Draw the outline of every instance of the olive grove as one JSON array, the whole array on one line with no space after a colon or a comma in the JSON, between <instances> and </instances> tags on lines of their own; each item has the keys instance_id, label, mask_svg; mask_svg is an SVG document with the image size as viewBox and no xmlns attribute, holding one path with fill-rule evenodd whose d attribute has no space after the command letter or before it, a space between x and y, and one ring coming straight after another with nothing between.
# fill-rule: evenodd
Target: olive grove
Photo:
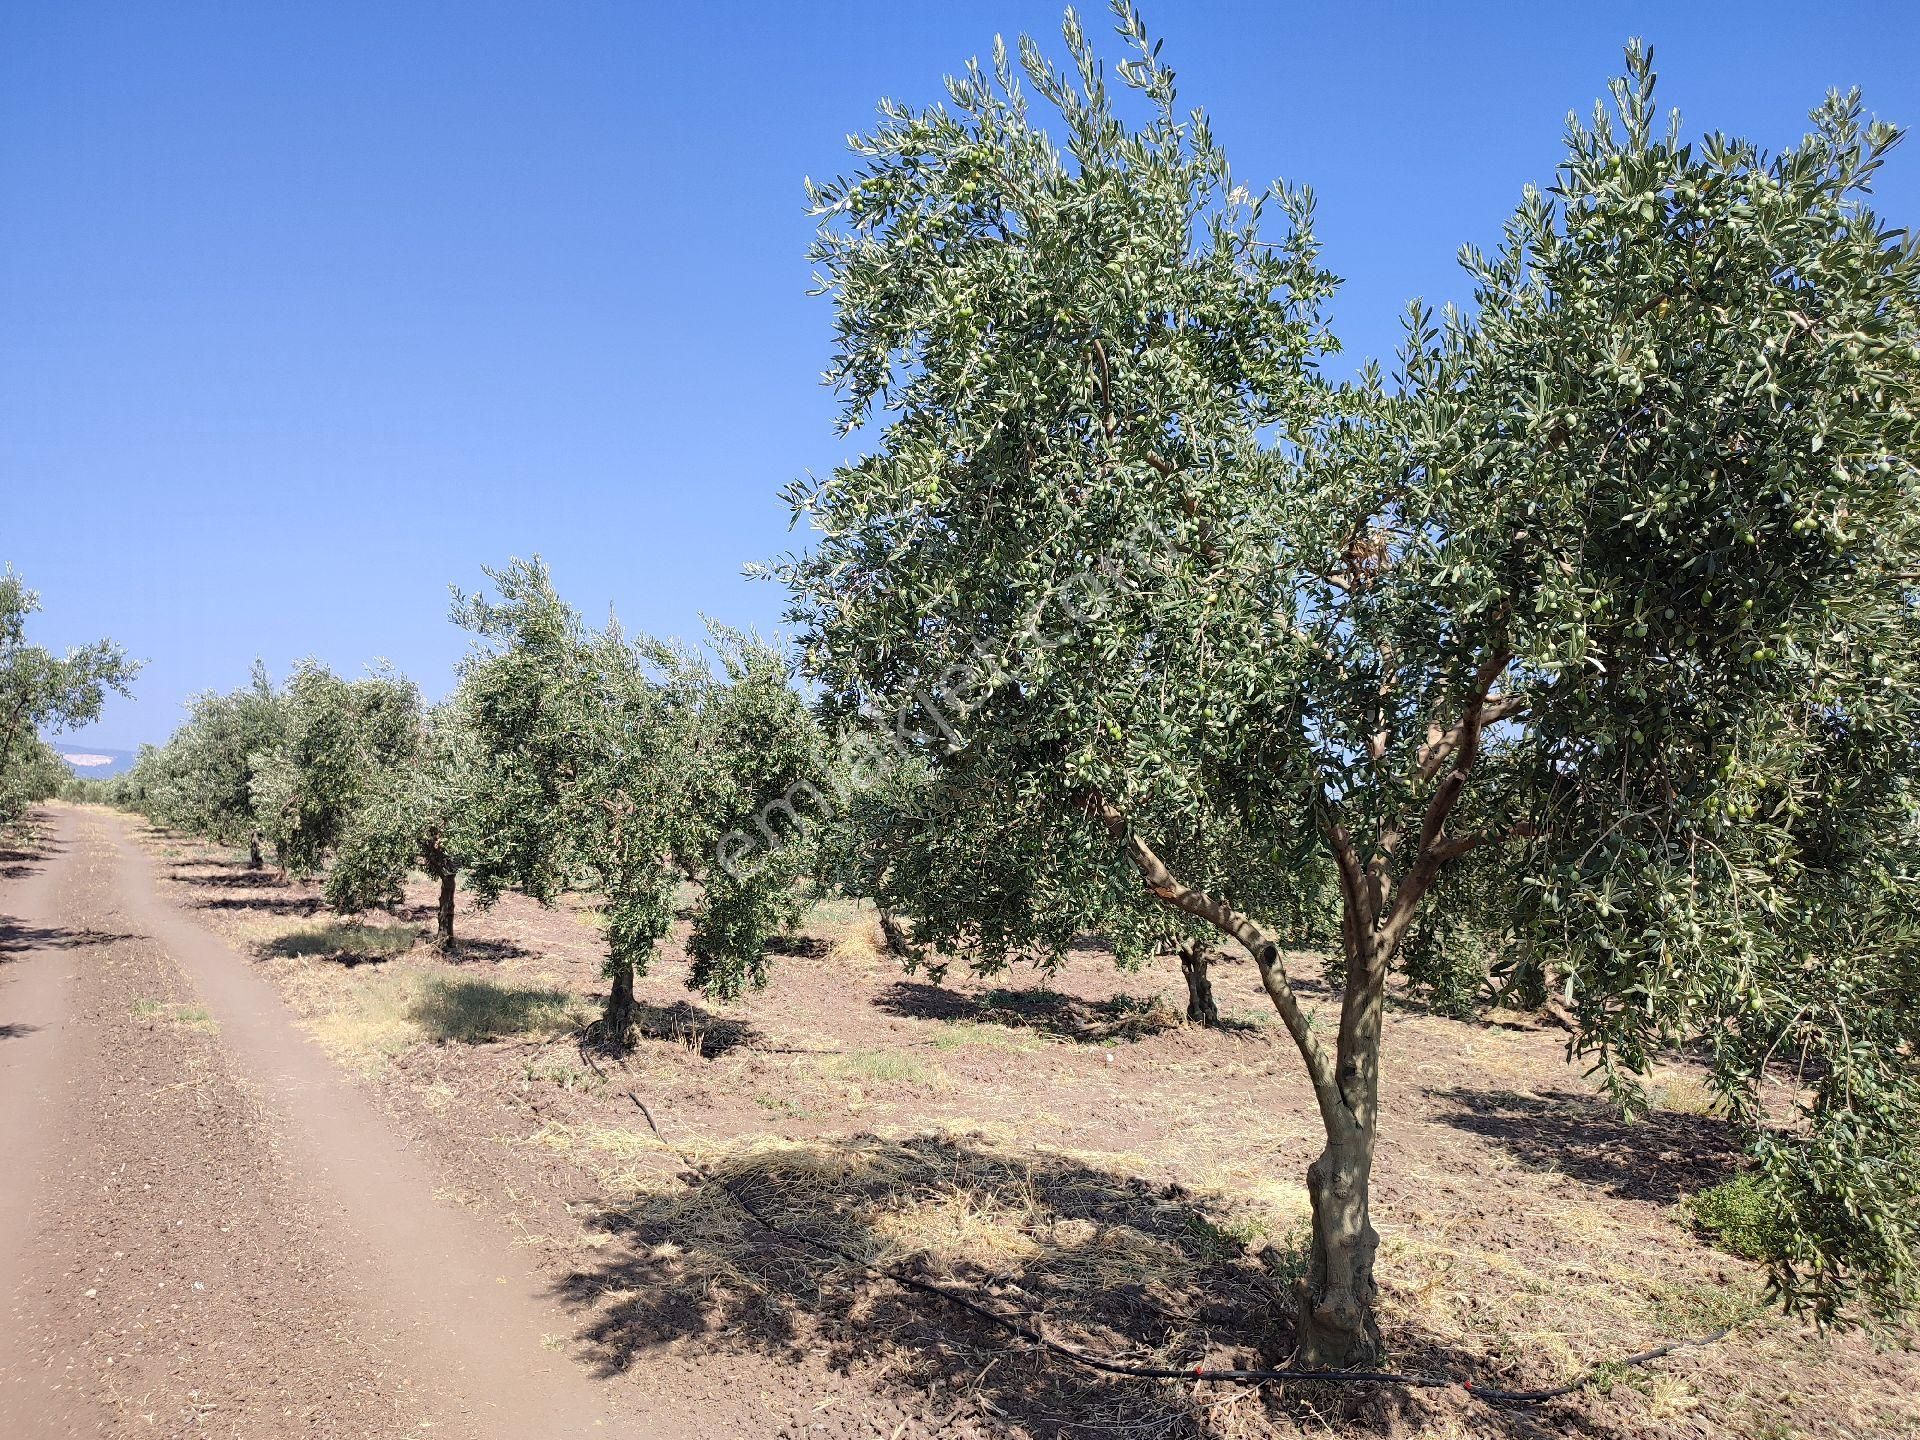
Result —
<instances>
[{"instance_id":1,"label":"olive grove","mask_svg":"<svg viewBox=\"0 0 1920 1440\"><path fill-rule=\"evenodd\" d=\"M865 452L784 497L812 543L778 563L799 653L712 625L700 650L584 622L539 560L511 562L452 608L471 641L454 693L437 706L392 672L348 682L316 664L197 701L168 745L145 752L123 791L157 820L318 874L339 911L397 902L415 869L439 884L437 943L453 948L455 895L590 896L606 945L604 1043L626 1047L642 1023L634 985L684 916L692 984L729 999L767 983L769 949L826 890L870 899L909 966L1056 966L1091 931L1128 967L1178 951L1193 1020L1216 1022L1208 961L1237 945L1286 1033L1324 1136L1305 1176L1313 1221L1290 1344L1304 1367L1368 1367L1380 1359L1370 1187L1383 1125L1382 1038L1389 995L1418 995L1457 1015L1499 994L1552 1003L1583 1058L1628 1109L1644 1104L1637 1077L1677 1047L1701 1056L1777 1221L1768 1257L1779 1296L1824 1318L1910 1306L1920 1269L1920 248L1869 207L1871 183L1900 134L1833 94L1801 140L1776 153L1658 115L1651 52L1633 44L1607 104L1574 121L1550 185L1525 190L1493 253L1462 251L1469 307L1411 311L1397 368L1333 377L1335 281L1305 186L1244 184L1125 3L1112 67L1069 13L1064 68L1027 40L965 70L932 109L886 104L845 177L810 187L819 289L833 302L842 432ZM21 639L31 599L9 573L0 600L0 820L39 780L16 781L38 729L85 719L133 670L110 644L56 662ZM1332 982L1323 1013L1301 983L1307 962Z\"/></svg>"}]
</instances>

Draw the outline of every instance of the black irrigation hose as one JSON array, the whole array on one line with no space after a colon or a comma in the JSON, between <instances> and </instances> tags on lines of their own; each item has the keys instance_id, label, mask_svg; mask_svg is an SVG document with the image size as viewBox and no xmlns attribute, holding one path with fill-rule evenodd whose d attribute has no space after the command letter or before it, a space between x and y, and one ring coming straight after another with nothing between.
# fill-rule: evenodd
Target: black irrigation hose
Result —
<instances>
[{"instance_id":1,"label":"black irrigation hose","mask_svg":"<svg viewBox=\"0 0 1920 1440\"><path fill-rule=\"evenodd\" d=\"M1522 1391L1499 1390L1477 1386L1470 1382L1460 1382L1467 1391L1477 1398L1499 1403L1533 1404L1564 1396L1583 1389L1593 1382L1607 1366L1595 1366L1579 1380L1559 1387ZM1682 1349L1705 1347L1718 1342L1731 1333L1732 1327L1722 1327L1701 1337L1684 1337L1623 1358L1613 1364L1619 1366L1640 1366Z\"/></svg>"},{"instance_id":2,"label":"black irrigation hose","mask_svg":"<svg viewBox=\"0 0 1920 1440\"><path fill-rule=\"evenodd\" d=\"M836 1245L780 1226L724 1179L703 1168L665 1138L645 1104L629 1089L625 1094L642 1115L654 1137L701 1180L718 1186L738 1207L765 1230L852 1265L897 1285L941 1298L1076 1365L1104 1373L1130 1378L1260 1385L1273 1382L1300 1381L1335 1384L1366 1383L1430 1389L1460 1388L1473 1398L1489 1404L1536 1404L1584 1390L1609 1366L1595 1366L1578 1380L1558 1387L1529 1390L1505 1390L1439 1376L1352 1370L1251 1369L1145 1366L1105 1358L1048 1336L1040 1329L1037 1319L1009 1316L957 1290L892 1268L878 1266ZM1682 1338L1613 1362L1617 1366L1640 1366L1682 1349L1709 1346L1731 1333L1727 1326L1700 1337Z\"/></svg>"}]
</instances>

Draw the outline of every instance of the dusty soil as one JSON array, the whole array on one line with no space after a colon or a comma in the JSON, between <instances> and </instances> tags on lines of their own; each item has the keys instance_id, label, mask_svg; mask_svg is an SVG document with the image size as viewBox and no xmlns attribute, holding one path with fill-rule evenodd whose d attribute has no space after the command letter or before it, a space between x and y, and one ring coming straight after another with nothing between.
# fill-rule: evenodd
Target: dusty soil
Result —
<instances>
[{"instance_id":1,"label":"dusty soil","mask_svg":"<svg viewBox=\"0 0 1920 1440\"><path fill-rule=\"evenodd\" d=\"M0 932L6 974L0 1004L11 1018L18 1000L35 1018L10 1023L1 1056L15 1158L0 1174L0 1213L18 1221L5 1234L8 1323L0 1344L0 1432L10 1436L133 1434L245 1436L590 1435L623 1418L610 1396L540 1343L538 1287L510 1294L515 1254L503 1235L473 1243L467 1218L435 1198L436 1181L406 1166L399 1135L294 1027L284 1005L231 948L154 897L147 859L128 848L111 819L61 812L36 852L15 857ZM436 1242L460 1246L476 1279L463 1291L457 1262L421 1271ZM370 1201L411 1223L404 1247L364 1214Z\"/></svg>"},{"instance_id":2,"label":"dusty soil","mask_svg":"<svg viewBox=\"0 0 1920 1440\"><path fill-rule=\"evenodd\" d=\"M1819 1335L1763 1309L1757 1270L1714 1249L1688 1225L1679 1201L1730 1173L1735 1154L1696 1077L1678 1062L1658 1079L1654 1116L1624 1125L1565 1060L1563 1035L1520 1016L1467 1026L1397 1006L1385 1044L1386 1125L1375 1195L1384 1327L1396 1369L1517 1387L1553 1384L1658 1341L1735 1325L1731 1339L1606 1377L1576 1396L1522 1412L1487 1408L1461 1391L1301 1385L1257 1391L1105 1378L1048 1358L959 1309L877 1279L848 1256L936 1279L1099 1353L1163 1365L1270 1363L1284 1355L1306 1203L1299 1179L1318 1146L1309 1092L1247 966L1215 975L1227 1028L1203 1033L1177 1019L1178 969L1127 975L1091 948L1056 975L927 983L880 952L870 915L844 904L821 906L766 991L730 1006L689 994L677 943L643 984L648 1037L624 1059L597 1052L580 1033L600 992L597 917L584 902L548 912L509 896L491 913L460 906L461 953L446 961L423 947L432 897L423 883L399 912L344 924L326 913L315 888L244 869L240 856L145 831L172 911L219 931L280 994L438 1190L436 1199L516 1249L555 1317L546 1350L571 1356L613 1403L642 1405L687 1433L805 1437L957 1435L1920 1436L1920 1365L1908 1336ZM353 1369L408 1350L375 1341L316 1367L339 1379L339 1417L308 1432L374 1435L406 1376ZM88 1367L71 1323L37 1353ZM297 1214L309 1167L295 1166L275 1213ZM75 1384L103 1402L118 1394L98 1367ZM219 1043L173 1022L166 1046ZM90 815L62 826L131 825Z\"/></svg>"}]
</instances>

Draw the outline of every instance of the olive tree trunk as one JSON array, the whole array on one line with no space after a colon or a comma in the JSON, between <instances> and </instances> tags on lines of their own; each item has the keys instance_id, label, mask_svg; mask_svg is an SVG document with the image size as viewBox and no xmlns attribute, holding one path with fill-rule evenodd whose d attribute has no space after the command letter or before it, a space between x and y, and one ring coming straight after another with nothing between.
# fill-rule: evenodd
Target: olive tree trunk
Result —
<instances>
[{"instance_id":1,"label":"olive tree trunk","mask_svg":"<svg viewBox=\"0 0 1920 1440\"><path fill-rule=\"evenodd\" d=\"M1357 1133L1340 1141L1331 1141L1306 1172L1312 1211L1311 1247L1298 1298L1296 1364L1310 1369L1347 1369L1371 1366L1378 1361L1383 1343L1374 1313L1376 1290L1373 1269L1379 1239L1369 1218L1369 1184L1374 1145L1374 1135Z\"/></svg>"},{"instance_id":2,"label":"olive tree trunk","mask_svg":"<svg viewBox=\"0 0 1920 1440\"><path fill-rule=\"evenodd\" d=\"M894 955L905 958L912 954L910 938L900 920L889 910L884 907L878 907L879 925L888 950Z\"/></svg>"},{"instance_id":3,"label":"olive tree trunk","mask_svg":"<svg viewBox=\"0 0 1920 1440\"><path fill-rule=\"evenodd\" d=\"M435 948L443 953L451 953L455 948L454 922L456 890L456 872L449 868L439 875L439 891L437 908Z\"/></svg>"},{"instance_id":4,"label":"olive tree trunk","mask_svg":"<svg viewBox=\"0 0 1920 1440\"><path fill-rule=\"evenodd\" d=\"M630 961L617 958L609 962L611 986L603 1015L604 1040L608 1045L623 1047L630 1041L635 1019L634 968Z\"/></svg>"},{"instance_id":5,"label":"olive tree trunk","mask_svg":"<svg viewBox=\"0 0 1920 1440\"><path fill-rule=\"evenodd\" d=\"M1377 1130L1379 1063L1387 970L1421 898L1446 860L1465 852L1457 842L1446 842L1441 827L1471 755L1478 728L1468 724L1450 785L1437 793L1422 828L1419 855L1396 895L1383 865L1364 865L1341 826L1327 828L1342 882L1342 945L1346 968L1338 1036L1330 1053L1314 1017L1301 1003L1287 975L1280 946L1249 917L1219 898L1183 883L1111 802L1095 793L1089 803L1139 872L1152 896L1212 925L1244 945L1306 1065L1326 1136L1326 1147L1306 1173L1312 1211L1310 1250L1298 1293L1294 1363L1312 1369L1374 1368L1382 1355L1382 1338L1374 1312L1376 1289L1373 1270L1379 1240L1369 1217L1369 1189ZM1498 655L1484 670L1468 714L1483 715L1488 678L1506 662Z\"/></svg>"},{"instance_id":6,"label":"olive tree trunk","mask_svg":"<svg viewBox=\"0 0 1920 1440\"><path fill-rule=\"evenodd\" d=\"M249 858L247 868L251 870L258 870L264 867L264 859L262 851L262 837L260 832L256 830L250 836Z\"/></svg>"},{"instance_id":7,"label":"olive tree trunk","mask_svg":"<svg viewBox=\"0 0 1920 1440\"><path fill-rule=\"evenodd\" d=\"M1206 1027L1217 1027L1220 1023L1220 1016L1209 979L1210 951L1204 941L1196 939L1181 948L1180 959L1188 995L1187 1018L1189 1022Z\"/></svg>"},{"instance_id":8,"label":"olive tree trunk","mask_svg":"<svg viewBox=\"0 0 1920 1440\"><path fill-rule=\"evenodd\" d=\"M1374 1311L1376 1287L1373 1268L1379 1240L1369 1218L1369 1188L1376 1141L1379 1054L1385 999L1383 982L1394 942L1375 931L1369 913L1349 916L1342 933L1348 968L1333 1075L1341 1102L1330 1114L1322 1109L1328 1143L1305 1175L1312 1211L1310 1250L1299 1292L1295 1363L1307 1369L1349 1369L1376 1366L1382 1355L1382 1339Z\"/></svg>"}]
</instances>

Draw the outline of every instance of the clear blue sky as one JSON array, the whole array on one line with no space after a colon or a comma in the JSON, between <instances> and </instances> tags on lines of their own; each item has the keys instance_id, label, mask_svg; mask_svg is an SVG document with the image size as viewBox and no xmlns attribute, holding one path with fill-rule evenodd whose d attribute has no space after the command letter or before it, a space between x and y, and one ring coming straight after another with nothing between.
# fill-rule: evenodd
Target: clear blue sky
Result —
<instances>
[{"instance_id":1,"label":"clear blue sky","mask_svg":"<svg viewBox=\"0 0 1920 1440\"><path fill-rule=\"evenodd\" d=\"M845 132L865 127L881 94L920 103L997 32L1056 35L1060 6L1047 0L869 4L424 3L228 4L14 0L0 9L0 550L45 596L39 639L60 646L110 633L150 662L135 702L114 704L84 738L109 747L165 738L190 692L241 684L255 655L277 671L309 653L347 672L385 656L440 693L463 643L446 619L447 589L516 554L543 553L574 603L659 633L693 634L700 614L772 628L781 596L739 569L790 544L779 486L841 457L818 374L828 356L830 310L809 288L800 177L841 168ZM1312 182L1330 266L1347 278L1334 316L1351 355L1391 351L1405 299L1459 297L1456 247L1490 240L1525 182L1550 176L1568 108L1589 109L1634 33L1653 41L1666 100L1688 123L1786 144L1828 87L1859 84L1878 115L1920 124L1920 7L1910 3L1673 5L1161 3L1146 11L1190 103L1208 108L1242 178ZM1920 141L1882 184L1881 207L1898 222L1920 217Z\"/></svg>"}]
</instances>

